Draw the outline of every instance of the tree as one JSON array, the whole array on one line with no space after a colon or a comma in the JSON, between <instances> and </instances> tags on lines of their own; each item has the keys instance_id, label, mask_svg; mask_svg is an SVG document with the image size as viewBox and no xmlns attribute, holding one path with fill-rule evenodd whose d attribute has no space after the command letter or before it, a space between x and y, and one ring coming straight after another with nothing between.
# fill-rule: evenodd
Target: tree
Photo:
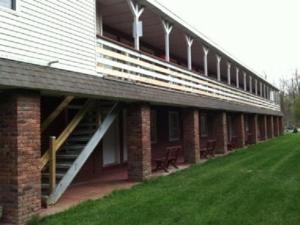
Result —
<instances>
[{"instance_id":1,"label":"tree","mask_svg":"<svg viewBox=\"0 0 300 225\"><path fill-rule=\"evenodd\" d=\"M300 96L297 96L295 100L294 104L293 108L294 106L294 113L295 121L297 121L297 123L300 119Z\"/></svg>"}]
</instances>

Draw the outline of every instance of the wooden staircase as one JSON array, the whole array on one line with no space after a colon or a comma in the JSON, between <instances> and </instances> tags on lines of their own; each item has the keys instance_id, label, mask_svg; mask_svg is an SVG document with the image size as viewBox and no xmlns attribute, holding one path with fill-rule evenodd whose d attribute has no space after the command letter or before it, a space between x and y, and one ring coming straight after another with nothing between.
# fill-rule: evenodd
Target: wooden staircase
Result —
<instances>
[{"instance_id":1,"label":"wooden staircase","mask_svg":"<svg viewBox=\"0 0 300 225\"><path fill-rule=\"evenodd\" d=\"M58 139L52 138L50 142L50 146L48 150L41 159L42 177L42 191L43 201L45 205L55 204L59 199L74 179L84 164L102 139L118 115L121 109L121 105L119 103L115 103L104 119L105 120L100 121L97 113L93 111L90 103L88 100L85 105L81 107L69 106L73 109L77 108L79 111L70 124L62 133Z\"/></svg>"},{"instance_id":2,"label":"wooden staircase","mask_svg":"<svg viewBox=\"0 0 300 225\"><path fill-rule=\"evenodd\" d=\"M90 140L98 125L97 116L95 112L91 111L86 114L86 115L69 137L63 145L58 152L56 156L56 183L59 183L66 173L70 168L81 152L87 144L89 140ZM43 199L47 199L51 191L50 186L49 179L50 181L49 165L42 171L42 193Z\"/></svg>"}]
</instances>

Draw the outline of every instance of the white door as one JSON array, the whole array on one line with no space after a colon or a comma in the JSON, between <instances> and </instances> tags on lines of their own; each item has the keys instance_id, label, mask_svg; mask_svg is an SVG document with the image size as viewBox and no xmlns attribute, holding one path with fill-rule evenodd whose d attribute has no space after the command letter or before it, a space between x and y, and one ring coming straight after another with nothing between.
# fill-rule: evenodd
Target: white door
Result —
<instances>
[{"instance_id":1,"label":"white door","mask_svg":"<svg viewBox=\"0 0 300 225\"><path fill-rule=\"evenodd\" d=\"M106 166L120 163L120 150L119 131L119 121L120 120L116 119L104 137L103 142L103 166Z\"/></svg>"}]
</instances>

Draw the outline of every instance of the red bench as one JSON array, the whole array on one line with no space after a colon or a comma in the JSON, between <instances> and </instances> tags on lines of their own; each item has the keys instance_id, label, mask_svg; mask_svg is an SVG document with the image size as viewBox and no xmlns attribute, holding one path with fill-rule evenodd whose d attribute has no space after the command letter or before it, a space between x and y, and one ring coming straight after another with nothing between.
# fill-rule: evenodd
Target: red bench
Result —
<instances>
[{"instance_id":1,"label":"red bench","mask_svg":"<svg viewBox=\"0 0 300 225\"><path fill-rule=\"evenodd\" d=\"M178 168L176 164L177 164L178 157L179 153L181 150L182 149L181 146L174 146L170 147L167 147L166 149L166 153L164 157L156 159L154 159L154 161L156 164L155 172L156 171L162 169L166 172L169 172L168 169L170 165L171 165L176 168Z\"/></svg>"}]
</instances>

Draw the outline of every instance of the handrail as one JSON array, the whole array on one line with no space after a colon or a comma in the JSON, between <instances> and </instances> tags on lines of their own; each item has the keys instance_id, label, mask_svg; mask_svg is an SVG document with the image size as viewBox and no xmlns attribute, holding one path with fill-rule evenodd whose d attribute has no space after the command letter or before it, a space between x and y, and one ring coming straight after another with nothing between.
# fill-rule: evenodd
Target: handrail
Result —
<instances>
[{"instance_id":1,"label":"handrail","mask_svg":"<svg viewBox=\"0 0 300 225\"><path fill-rule=\"evenodd\" d=\"M45 120L42 124L41 127L41 132L44 132L49 126L57 117L70 103L74 98L74 96L67 96L57 107Z\"/></svg>"},{"instance_id":2,"label":"handrail","mask_svg":"<svg viewBox=\"0 0 300 225\"><path fill-rule=\"evenodd\" d=\"M81 109L75 116L69 124L60 135L54 142L55 150L56 153L64 143L75 129L84 117L91 107L93 103L93 101L88 99ZM50 155L50 149L48 149L44 154L41 159L41 170L46 166L49 161Z\"/></svg>"},{"instance_id":3,"label":"handrail","mask_svg":"<svg viewBox=\"0 0 300 225\"><path fill-rule=\"evenodd\" d=\"M98 44L97 51L100 57L98 63L98 71L101 73L111 75L118 78L132 80L155 85L161 87L175 89L188 92L207 95L228 101L232 101L241 104L253 105L257 107L266 108L274 110L280 110L278 105L271 101L236 88L208 78L192 72L174 66L174 65L159 61L142 53L130 50L116 44L103 39L99 39ZM138 74L143 75L140 78Z\"/></svg>"}]
</instances>

